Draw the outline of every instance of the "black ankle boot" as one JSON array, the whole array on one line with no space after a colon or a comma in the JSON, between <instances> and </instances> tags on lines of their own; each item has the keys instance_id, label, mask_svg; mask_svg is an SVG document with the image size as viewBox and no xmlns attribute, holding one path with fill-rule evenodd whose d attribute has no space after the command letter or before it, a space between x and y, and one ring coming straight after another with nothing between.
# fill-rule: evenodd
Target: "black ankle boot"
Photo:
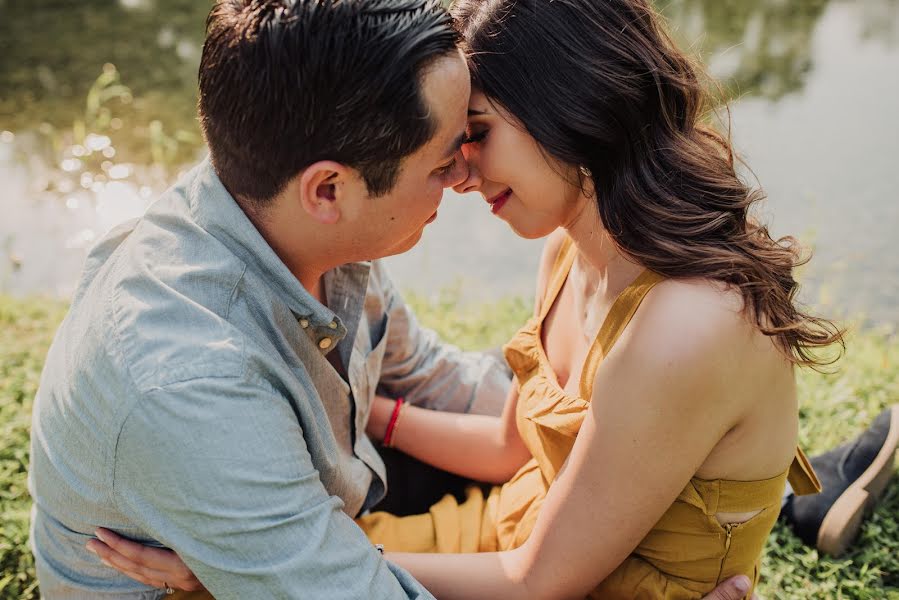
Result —
<instances>
[{"instance_id":1,"label":"black ankle boot","mask_svg":"<svg viewBox=\"0 0 899 600\"><path fill-rule=\"evenodd\" d=\"M819 551L835 557L842 555L859 533L864 516L879 500L894 472L895 451L899 442L899 405L895 405L880 413L871 426L853 440L830 451L811 458L810 461L821 481L823 490L820 494L808 496L791 496L780 512L797 535L807 544L816 546Z\"/></svg>"}]
</instances>

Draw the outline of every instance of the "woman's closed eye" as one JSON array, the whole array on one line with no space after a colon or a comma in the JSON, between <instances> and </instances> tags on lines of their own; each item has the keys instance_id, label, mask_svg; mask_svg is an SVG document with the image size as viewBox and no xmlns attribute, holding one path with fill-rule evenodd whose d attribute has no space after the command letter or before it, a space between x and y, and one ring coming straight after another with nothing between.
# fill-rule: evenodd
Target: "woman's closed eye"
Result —
<instances>
[{"instance_id":1,"label":"woman's closed eye","mask_svg":"<svg viewBox=\"0 0 899 600\"><path fill-rule=\"evenodd\" d=\"M484 129L477 132L474 132L468 135L463 141L463 145L474 144L482 142L486 138L488 130Z\"/></svg>"}]
</instances>

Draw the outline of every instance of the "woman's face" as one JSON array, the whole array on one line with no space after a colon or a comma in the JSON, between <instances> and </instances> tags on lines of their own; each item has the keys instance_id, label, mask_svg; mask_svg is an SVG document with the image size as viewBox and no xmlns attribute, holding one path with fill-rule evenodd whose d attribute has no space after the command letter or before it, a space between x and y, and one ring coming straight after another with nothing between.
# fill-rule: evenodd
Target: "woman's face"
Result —
<instances>
[{"instance_id":1,"label":"woman's face","mask_svg":"<svg viewBox=\"0 0 899 600\"><path fill-rule=\"evenodd\" d=\"M561 226L568 226L581 211L587 201L579 187L576 169L568 165L552 163L534 139L515 118L501 107L491 104L481 91L473 89L469 104L468 137L470 141L463 146L463 153L469 165L468 179L453 187L459 193L480 192L494 214L506 221L520 237L531 239L547 236Z\"/></svg>"}]
</instances>

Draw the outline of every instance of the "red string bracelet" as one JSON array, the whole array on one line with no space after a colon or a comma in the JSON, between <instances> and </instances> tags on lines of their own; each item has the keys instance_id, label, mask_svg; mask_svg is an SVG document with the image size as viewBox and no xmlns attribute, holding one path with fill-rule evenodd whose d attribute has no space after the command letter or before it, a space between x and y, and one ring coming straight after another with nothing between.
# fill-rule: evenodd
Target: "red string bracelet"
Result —
<instances>
[{"instance_id":1,"label":"red string bracelet","mask_svg":"<svg viewBox=\"0 0 899 600\"><path fill-rule=\"evenodd\" d=\"M384 447L393 447L393 435L404 401L402 397L397 399L385 432L383 443Z\"/></svg>"}]
</instances>

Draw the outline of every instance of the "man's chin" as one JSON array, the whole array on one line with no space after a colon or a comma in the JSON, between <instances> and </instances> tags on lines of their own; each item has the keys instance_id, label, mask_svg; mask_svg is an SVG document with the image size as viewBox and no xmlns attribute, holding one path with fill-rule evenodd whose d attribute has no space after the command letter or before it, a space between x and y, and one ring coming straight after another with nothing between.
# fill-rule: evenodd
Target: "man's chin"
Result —
<instances>
[{"instance_id":1,"label":"man's chin","mask_svg":"<svg viewBox=\"0 0 899 600\"><path fill-rule=\"evenodd\" d=\"M388 249L383 255L383 257L399 255L404 253L410 250L421 240L423 232L423 228L412 235L402 240L402 241Z\"/></svg>"}]
</instances>

